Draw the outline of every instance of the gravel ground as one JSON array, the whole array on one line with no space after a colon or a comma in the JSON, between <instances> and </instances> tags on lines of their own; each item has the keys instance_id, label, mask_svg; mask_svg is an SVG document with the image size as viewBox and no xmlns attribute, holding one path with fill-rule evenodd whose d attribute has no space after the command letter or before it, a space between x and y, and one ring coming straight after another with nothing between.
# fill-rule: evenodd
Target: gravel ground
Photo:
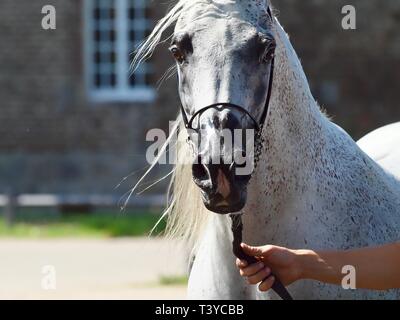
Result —
<instances>
[{"instance_id":1,"label":"gravel ground","mask_svg":"<svg viewBox=\"0 0 400 320\"><path fill-rule=\"evenodd\" d=\"M0 240L0 299L185 299L186 285L176 285L164 286L160 285L160 276L181 276L186 274L186 257L184 248L180 243L170 242L160 239L136 238L128 239L107 239L103 240L75 239L24 240L10 239Z\"/></svg>"}]
</instances>

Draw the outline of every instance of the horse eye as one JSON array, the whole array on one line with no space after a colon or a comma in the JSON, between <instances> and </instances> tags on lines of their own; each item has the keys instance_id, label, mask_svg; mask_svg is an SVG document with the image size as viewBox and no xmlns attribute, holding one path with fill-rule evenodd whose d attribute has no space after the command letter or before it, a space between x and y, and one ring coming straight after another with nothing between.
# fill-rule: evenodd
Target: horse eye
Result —
<instances>
[{"instance_id":1,"label":"horse eye","mask_svg":"<svg viewBox=\"0 0 400 320\"><path fill-rule=\"evenodd\" d=\"M183 63L185 59L185 57L181 50L176 46L173 46L169 49L173 56L175 60L179 63Z\"/></svg>"},{"instance_id":2,"label":"horse eye","mask_svg":"<svg viewBox=\"0 0 400 320\"><path fill-rule=\"evenodd\" d=\"M271 47L273 48L268 48L265 53L263 58L263 62L269 62L274 58L275 52L275 47Z\"/></svg>"},{"instance_id":3,"label":"horse eye","mask_svg":"<svg viewBox=\"0 0 400 320\"><path fill-rule=\"evenodd\" d=\"M268 39L263 39L261 42L264 47L260 58L260 62L264 63L268 63L269 62L273 59L275 54L276 44L274 40Z\"/></svg>"}]
</instances>

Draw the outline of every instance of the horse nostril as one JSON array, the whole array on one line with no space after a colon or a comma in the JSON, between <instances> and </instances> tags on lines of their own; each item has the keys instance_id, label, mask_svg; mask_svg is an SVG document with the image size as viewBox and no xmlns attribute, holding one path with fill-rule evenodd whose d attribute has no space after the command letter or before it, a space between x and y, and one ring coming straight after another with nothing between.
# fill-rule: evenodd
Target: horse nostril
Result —
<instances>
[{"instance_id":1,"label":"horse nostril","mask_svg":"<svg viewBox=\"0 0 400 320\"><path fill-rule=\"evenodd\" d=\"M192 166L192 173L194 178L200 181L208 180L210 177L209 178L209 173L205 165L202 164L201 161L196 161Z\"/></svg>"}]
</instances>

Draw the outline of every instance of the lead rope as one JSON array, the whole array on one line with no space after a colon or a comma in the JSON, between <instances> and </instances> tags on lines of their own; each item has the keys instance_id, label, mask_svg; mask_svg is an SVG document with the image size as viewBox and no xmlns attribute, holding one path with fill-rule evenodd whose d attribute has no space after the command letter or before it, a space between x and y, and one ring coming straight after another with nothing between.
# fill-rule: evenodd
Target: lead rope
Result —
<instances>
[{"instance_id":1,"label":"lead rope","mask_svg":"<svg viewBox=\"0 0 400 320\"><path fill-rule=\"evenodd\" d=\"M232 223L233 243L232 241L234 255L241 260L245 260L249 265L258 262L258 261L255 257L247 255L243 250L241 246L242 240L243 223L242 222L241 214L231 214L230 216ZM290 294L282 283L275 275L271 274L276 278L271 288L279 295L282 300L294 300Z\"/></svg>"}]
</instances>

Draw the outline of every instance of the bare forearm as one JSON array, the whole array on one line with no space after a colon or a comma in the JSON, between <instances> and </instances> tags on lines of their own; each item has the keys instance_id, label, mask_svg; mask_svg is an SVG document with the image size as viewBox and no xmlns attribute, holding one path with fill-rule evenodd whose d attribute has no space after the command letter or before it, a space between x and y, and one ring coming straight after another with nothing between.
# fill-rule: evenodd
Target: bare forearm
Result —
<instances>
[{"instance_id":1,"label":"bare forearm","mask_svg":"<svg viewBox=\"0 0 400 320\"><path fill-rule=\"evenodd\" d=\"M378 247L341 251L321 251L299 250L297 252L299 266L302 278L340 285L344 276L342 272L342 268L347 265L354 266L356 273L356 284L357 288L362 288L379 290L383 290L393 288L400 288L400 243L395 244L390 244Z\"/></svg>"}]
</instances>

